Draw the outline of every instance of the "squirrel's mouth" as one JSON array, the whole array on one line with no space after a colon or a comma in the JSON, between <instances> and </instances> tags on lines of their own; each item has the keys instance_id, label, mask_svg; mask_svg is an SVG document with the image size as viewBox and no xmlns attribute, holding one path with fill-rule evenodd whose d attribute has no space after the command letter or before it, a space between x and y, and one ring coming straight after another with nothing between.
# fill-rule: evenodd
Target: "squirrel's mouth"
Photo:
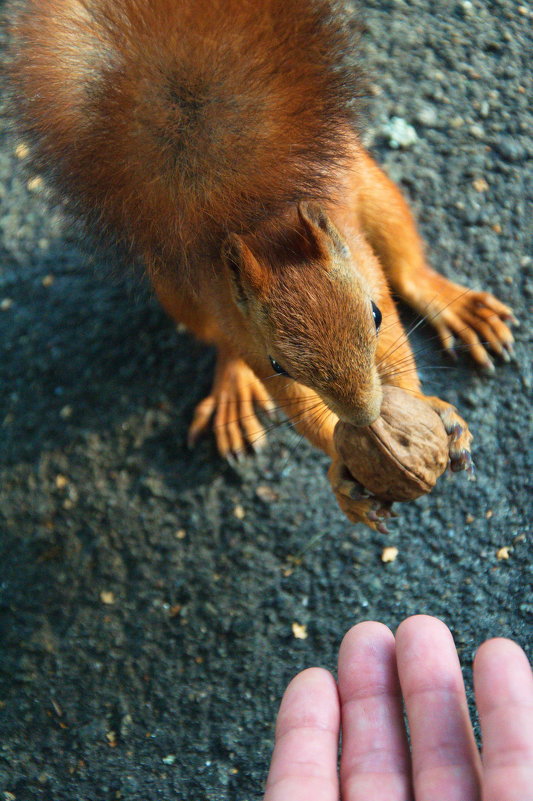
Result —
<instances>
[{"instance_id":1,"label":"squirrel's mouth","mask_svg":"<svg viewBox=\"0 0 533 801\"><path fill-rule=\"evenodd\" d=\"M380 387L366 403L341 403L330 398L324 398L325 401L329 408L338 416L341 421L357 427L369 426L379 417L383 398L381 389Z\"/></svg>"}]
</instances>

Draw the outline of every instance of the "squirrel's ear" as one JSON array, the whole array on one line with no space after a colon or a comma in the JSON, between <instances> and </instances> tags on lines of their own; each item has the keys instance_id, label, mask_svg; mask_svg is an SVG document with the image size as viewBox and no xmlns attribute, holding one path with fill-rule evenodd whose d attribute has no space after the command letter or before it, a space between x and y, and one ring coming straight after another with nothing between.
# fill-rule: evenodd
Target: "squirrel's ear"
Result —
<instances>
[{"instance_id":1,"label":"squirrel's ear","mask_svg":"<svg viewBox=\"0 0 533 801\"><path fill-rule=\"evenodd\" d=\"M265 295L268 285L269 274L260 264L242 238L236 234L229 234L222 245L221 253L222 259L228 271L230 280L236 301L243 310L247 309L251 300L260 298Z\"/></svg>"},{"instance_id":2,"label":"squirrel's ear","mask_svg":"<svg viewBox=\"0 0 533 801\"><path fill-rule=\"evenodd\" d=\"M342 241L340 235L323 208L319 203L310 201L298 203L298 216L303 228L303 233L308 257L320 261L326 266L332 264L331 257L335 254L346 255L346 247Z\"/></svg>"}]
</instances>

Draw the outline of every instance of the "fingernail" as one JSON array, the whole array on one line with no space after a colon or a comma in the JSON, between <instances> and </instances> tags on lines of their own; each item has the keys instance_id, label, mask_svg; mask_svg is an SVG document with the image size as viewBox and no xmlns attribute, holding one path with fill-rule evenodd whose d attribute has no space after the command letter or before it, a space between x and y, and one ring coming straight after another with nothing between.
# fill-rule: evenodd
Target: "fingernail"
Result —
<instances>
[{"instance_id":1,"label":"fingernail","mask_svg":"<svg viewBox=\"0 0 533 801\"><path fill-rule=\"evenodd\" d=\"M390 534L391 532L390 531L384 523L381 522L376 525L376 529L381 533L386 534Z\"/></svg>"},{"instance_id":2,"label":"fingernail","mask_svg":"<svg viewBox=\"0 0 533 801\"><path fill-rule=\"evenodd\" d=\"M495 373L495 366L491 359L488 358L482 366L482 368L487 374L491 374Z\"/></svg>"}]
</instances>

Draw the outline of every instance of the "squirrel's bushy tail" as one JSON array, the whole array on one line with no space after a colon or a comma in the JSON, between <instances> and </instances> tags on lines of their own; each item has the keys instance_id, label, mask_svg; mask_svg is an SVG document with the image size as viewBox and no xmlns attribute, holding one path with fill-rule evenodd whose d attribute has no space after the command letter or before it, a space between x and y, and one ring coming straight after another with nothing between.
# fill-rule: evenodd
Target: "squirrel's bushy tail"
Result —
<instances>
[{"instance_id":1,"label":"squirrel's bushy tail","mask_svg":"<svg viewBox=\"0 0 533 801\"><path fill-rule=\"evenodd\" d=\"M12 14L13 51L12 76L22 133L32 144L37 163L77 212L102 231L124 242L132 251L180 264L193 251L211 252L226 231L244 231L290 202L306 198L318 199L328 193L335 168L345 159L349 133L357 124L357 99L363 92L363 80L354 65L357 37L343 3L326 0L52 0L30 0L16 4Z\"/></svg>"}]
</instances>

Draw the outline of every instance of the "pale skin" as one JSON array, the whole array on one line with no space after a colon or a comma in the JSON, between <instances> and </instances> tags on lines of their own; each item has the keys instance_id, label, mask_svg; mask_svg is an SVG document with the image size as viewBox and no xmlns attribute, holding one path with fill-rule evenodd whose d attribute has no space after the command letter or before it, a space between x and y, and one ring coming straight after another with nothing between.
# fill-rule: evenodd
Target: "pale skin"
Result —
<instances>
[{"instance_id":1,"label":"pale skin","mask_svg":"<svg viewBox=\"0 0 533 801\"><path fill-rule=\"evenodd\" d=\"M395 634L378 622L360 622L345 635L339 651L337 683L330 672L316 667L303 671L292 680L284 695L276 723L276 741L263 801L376 801L533 801L533 678L526 655L515 642L499 638L482 643L474 659L474 690L483 743L482 756L477 749L470 720L460 664L451 633L441 620L420 614L404 620ZM409 747L403 720L402 701L406 708L411 740ZM339 734L342 730L342 751L339 771L337 765Z\"/></svg>"}]
</instances>

